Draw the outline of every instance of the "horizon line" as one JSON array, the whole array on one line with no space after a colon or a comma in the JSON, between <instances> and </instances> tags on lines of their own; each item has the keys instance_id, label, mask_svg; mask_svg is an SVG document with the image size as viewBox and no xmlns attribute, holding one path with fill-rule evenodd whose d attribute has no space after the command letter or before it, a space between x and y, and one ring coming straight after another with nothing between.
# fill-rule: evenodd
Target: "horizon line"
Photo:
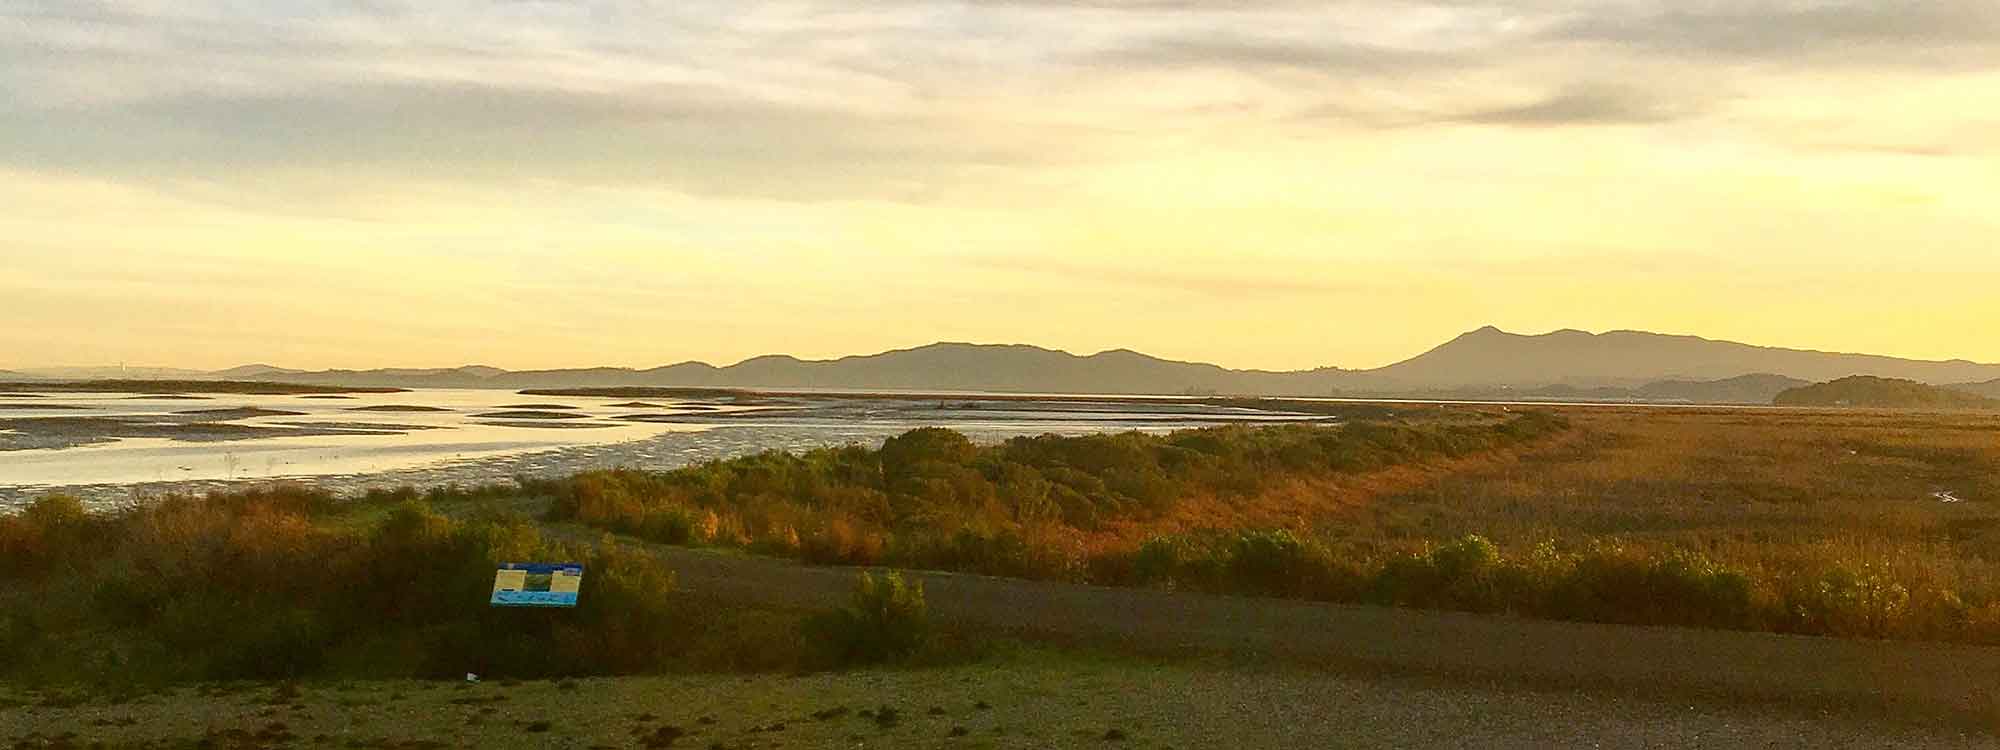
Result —
<instances>
[{"instance_id":1,"label":"horizon line","mask_svg":"<svg viewBox=\"0 0 2000 750\"><path fill-rule=\"evenodd\" d=\"M1490 331L1519 338L1541 338L1565 334L1586 334L1593 338L1624 333L1699 340L1704 342L1747 346L1763 349L1838 356L1870 357L1922 363L2000 366L1967 358L1929 359L1870 353L1757 344L1729 339L1719 339L1693 334L1669 333L1626 328L1606 329L1601 331L1564 327L1540 333L1516 333L1491 324L1468 330L1413 354L1377 367L1361 368L1327 365L1296 369L1235 367L1211 361L1170 359L1123 346L1085 354L1059 348L1022 342L1002 343L938 340L927 343L816 359L775 352L750 356L726 365L705 360L691 359L648 366L614 365L581 365L511 368L476 363L436 366L392 365L360 368L352 367L294 368L259 361L211 369L152 364L64 364L0 366L0 370L31 374L36 370L97 369L173 370L208 376L234 369L264 366L291 373L351 372L362 373L389 370L419 370L442 371L489 369L507 373L572 371L601 369L640 372L692 365L724 370L758 360L780 358L805 363L828 363L917 351L940 346L962 346L980 348L1026 348L1083 359L1124 352L1164 362L1215 367L1235 372L1260 373L1304 373L1324 371L1367 372L1384 369L1416 359L1468 336Z\"/></svg>"}]
</instances>

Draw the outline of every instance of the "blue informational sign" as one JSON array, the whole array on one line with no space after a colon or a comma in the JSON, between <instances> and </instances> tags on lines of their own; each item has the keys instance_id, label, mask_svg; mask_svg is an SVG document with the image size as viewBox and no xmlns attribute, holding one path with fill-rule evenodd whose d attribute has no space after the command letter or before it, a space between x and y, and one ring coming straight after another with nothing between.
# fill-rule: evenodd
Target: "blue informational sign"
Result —
<instances>
[{"instance_id":1,"label":"blue informational sign","mask_svg":"<svg viewBox=\"0 0 2000 750\"><path fill-rule=\"evenodd\" d=\"M544 607L567 608L577 607L584 567L577 563L509 563L501 566L496 573L490 604L497 607Z\"/></svg>"}]
</instances>

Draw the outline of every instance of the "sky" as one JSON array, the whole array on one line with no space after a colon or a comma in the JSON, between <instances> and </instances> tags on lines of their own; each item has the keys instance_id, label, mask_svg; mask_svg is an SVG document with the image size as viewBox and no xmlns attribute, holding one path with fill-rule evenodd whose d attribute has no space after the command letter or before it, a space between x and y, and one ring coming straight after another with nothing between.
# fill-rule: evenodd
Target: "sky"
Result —
<instances>
[{"instance_id":1,"label":"sky","mask_svg":"<svg viewBox=\"0 0 2000 750\"><path fill-rule=\"evenodd\" d=\"M255 361L302 368L485 364L513 368L718 362L775 352L822 358L946 341L1034 344L1086 353L1117 347L1244 368L1379 367L1488 323L1513 331L1641 329L1804 348L2000 361L2000 4L1978 0L848 0L769 2L686 0L9 0L0 6L0 367L119 363L216 369Z\"/></svg>"}]
</instances>

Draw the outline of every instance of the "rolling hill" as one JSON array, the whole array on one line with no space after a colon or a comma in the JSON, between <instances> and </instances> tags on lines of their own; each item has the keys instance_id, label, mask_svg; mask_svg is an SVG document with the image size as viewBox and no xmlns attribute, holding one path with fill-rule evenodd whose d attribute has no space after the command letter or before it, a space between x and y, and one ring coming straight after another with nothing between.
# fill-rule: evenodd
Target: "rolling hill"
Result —
<instances>
[{"instance_id":1,"label":"rolling hill","mask_svg":"<svg viewBox=\"0 0 2000 750\"><path fill-rule=\"evenodd\" d=\"M1635 331L1615 331L1599 334L1567 329L1535 336L1508 333L1489 326L1463 335L1422 355L1376 370L1367 371L1367 375L1408 387L1455 387L1497 384L1637 385L1662 380L1711 381L1761 373L1819 382L1855 375L1901 378L1936 384L2000 377L2000 365L1978 364L1963 360L1933 361L1755 346L1741 343Z\"/></svg>"},{"instance_id":2,"label":"rolling hill","mask_svg":"<svg viewBox=\"0 0 2000 750\"><path fill-rule=\"evenodd\" d=\"M1787 390L1775 397L1774 403L1781 406L1822 407L1977 409L2000 408L2000 401L1982 396L1906 380L1864 376L1855 376Z\"/></svg>"}]
</instances>

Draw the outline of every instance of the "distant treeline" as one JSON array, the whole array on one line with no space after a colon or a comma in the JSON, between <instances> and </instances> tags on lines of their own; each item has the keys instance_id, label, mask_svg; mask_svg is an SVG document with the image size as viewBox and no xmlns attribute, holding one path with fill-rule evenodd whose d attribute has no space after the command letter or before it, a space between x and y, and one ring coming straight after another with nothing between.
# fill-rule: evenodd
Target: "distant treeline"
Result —
<instances>
[{"instance_id":1,"label":"distant treeline","mask_svg":"<svg viewBox=\"0 0 2000 750\"><path fill-rule=\"evenodd\" d=\"M2000 409L2000 401L1957 389L1933 386L1914 381L1866 376L1854 376L1833 381L1788 389L1774 399L1775 405L1803 407L1841 407L1919 409Z\"/></svg>"}]
</instances>

